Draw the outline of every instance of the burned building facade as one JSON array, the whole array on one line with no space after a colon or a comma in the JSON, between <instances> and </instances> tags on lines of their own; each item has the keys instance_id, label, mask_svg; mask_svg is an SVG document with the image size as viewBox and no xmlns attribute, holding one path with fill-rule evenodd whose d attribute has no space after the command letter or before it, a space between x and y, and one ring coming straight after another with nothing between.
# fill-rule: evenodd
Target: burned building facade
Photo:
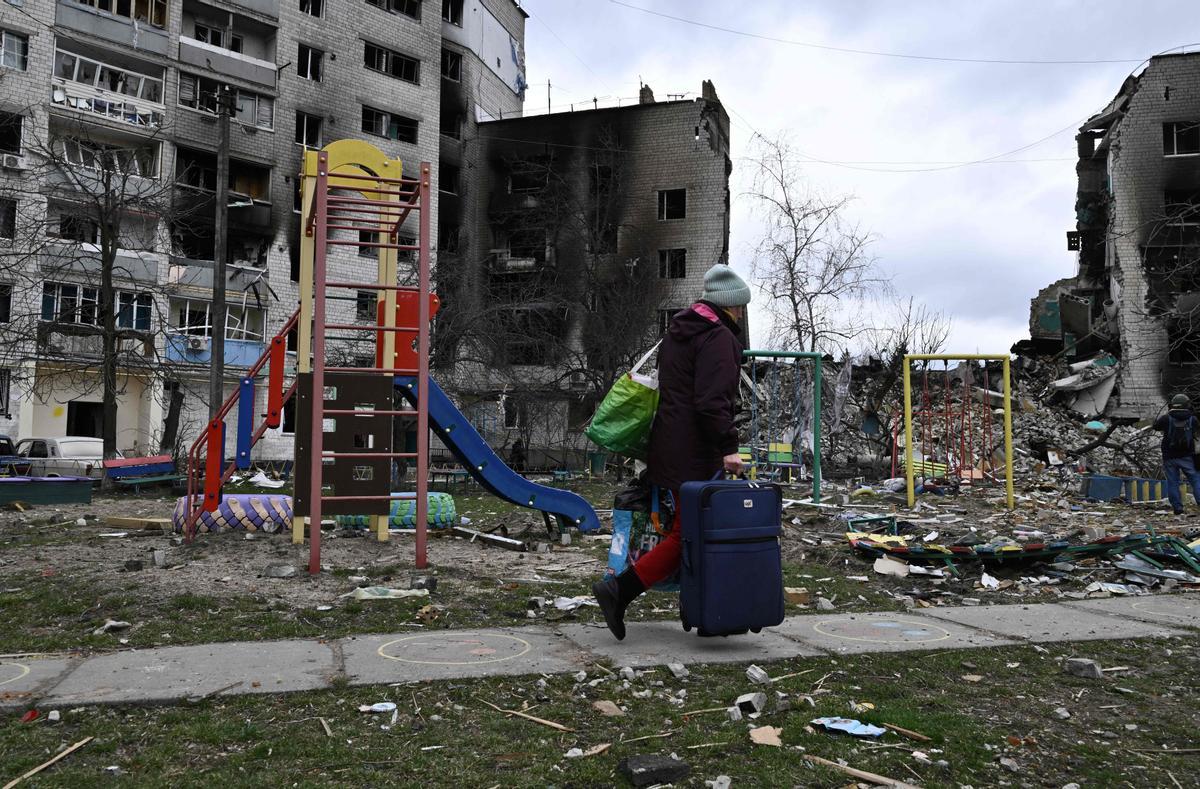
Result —
<instances>
[{"instance_id":1,"label":"burned building facade","mask_svg":"<svg viewBox=\"0 0 1200 789\"><path fill-rule=\"evenodd\" d=\"M444 300L435 337L435 364L453 371L454 386L470 403L474 420L498 449L520 442L531 450L531 465L577 464L587 445L581 431L608 385L662 332L670 316L700 296L704 272L715 263L728 263L729 213L729 119L710 81L695 98L657 101L648 85L635 105L480 121L467 168L460 172L464 224L452 259L444 247L439 256L439 290Z\"/></svg>"},{"instance_id":2,"label":"burned building facade","mask_svg":"<svg viewBox=\"0 0 1200 789\"><path fill-rule=\"evenodd\" d=\"M1092 398L1099 411L1115 417L1139 418L1161 407L1172 392L1183 391L1200 396L1200 54L1154 56L1139 75L1129 77L1110 104L1081 127L1078 134L1076 228L1068 234L1068 248L1078 252L1077 275L1050 285L1033 300L1030 329L1034 347L1078 362L1099 357L1102 366L1117 367L1115 376L1098 374L1091 378L1109 391ZM1079 364L1077 373L1093 366Z\"/></svg>"}]
</instances>

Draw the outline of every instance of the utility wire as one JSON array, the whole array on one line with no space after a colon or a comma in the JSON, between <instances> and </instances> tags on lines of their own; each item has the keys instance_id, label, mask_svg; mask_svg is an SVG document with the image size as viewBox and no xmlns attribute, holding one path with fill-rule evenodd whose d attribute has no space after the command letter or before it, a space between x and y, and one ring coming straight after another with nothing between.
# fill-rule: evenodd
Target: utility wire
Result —
<instances>
[{"instance_id":1,"label":"utility wire","mask_svg":"<svg viewBox=\"0 0 1200 789\"><path fill-rule=\"evenodd\" d=\"M818 50L860 55L922 61L1011 65L1079 65L1140 63L1140 59L1024 59L976 58L924 55L889 52L825 45L759 34L707 23L697 20L656 11L619 0L608 0L613 4L646 14L698 27L738 36Z\"/></svg>"}]
</instances>

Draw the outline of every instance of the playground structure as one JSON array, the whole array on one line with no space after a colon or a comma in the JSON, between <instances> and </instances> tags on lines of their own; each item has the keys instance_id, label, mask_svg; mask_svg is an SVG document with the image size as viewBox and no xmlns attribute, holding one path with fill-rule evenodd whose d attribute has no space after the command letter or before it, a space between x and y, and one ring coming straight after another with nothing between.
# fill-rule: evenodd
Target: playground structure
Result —
<instances>
[{"instance_id":1,"label":"playground structure","mask_svg":"<svg viewBox=\"0 0 1200 789\"><path fill-rule=\"evenodd\" d=\"M1002 373L1003 447L1007 508L1014 508L1012 427L1010 357L1006 354L911 354L905 356L903 369L905 473L908 507L915 506L915 479L918 473L925 477L938 477L953 480L956 485L994 480L993 466L991 389L986 366L987 361L1002 361ZM981 403L978 415L974 413L973 381L964 376L958 409L954 405L949 375L944 373L939 400L938 386L930 387L928 365L924 371L918 407L913 409L912 365L914 361L961 361L973 363L967 369L974 369L974 362L984 361ZM917 461L914 450L919 441L921 445L921 459ZM982 429L976 429L975 416L981 417ZM936 435L935 428L940 428L941 436Z\"/></svg>"},{"instance_id":2,"label":"playground structure","mask_svg":"<svg viewBox=\"0 0 1200 789\"><path fill-rule=\"evenodd\" d=\"M306 154L301 179L300 306L270 343L268 351L252 366L188 452L188 483L184 506L184 533L192 540L202 512L216 512L222 504L221 488L237 469L249 468L252 447L268 429L280 426L284 403L296 397L296 486L292 518L292 542L309 541L309 573L320 571L321 522L324 515L368 515L377 540L387 541L393 499L413 498L414 492L391 492L391 465L395 459L411 460L415 471L415 567L427 566L430 428L470 475L495 496L556 518L560 528L598 529L599 523L593 508L575 493L531 483L505 465L429 375L430 323L439 302L430 289L431 166L422 162L417 178L406 177L400 159L390 159L369 143L345 139ZM339 323L328 319L329 302L357 300L362 292L376 294L375 323ZM392 445L393 419L413 420L416 428L416 451L397 451ZM234 463L225 463L225 420L236 406L238 419ZM297 329L295 381L284 390L287 334ZM376 276L372 282L355 281L353 272L362 268L362 251L376 250ZM266 412L256 426L255 386L263 367L267 368ZM415 244L399 244L400 227L415 214L419 227ZM351 346L371 341L373 365L363 366ZM400 252L417 254L412 271L399 271ZM347 249L357 254L345 263L335 253ZM337 351L358 364L341 363L330 354ZM398 393L409 408L396 408Z\"/></svg>"},{"instance_id":3,"label":"playground structure","mask_svg":"<svg viewBox=\"0 0 1200 789\"><path fill-rule=\"evenodd\" d=\"M745 350L742 357L750 362L750 424L748 444L742 452L751 478L791 479L792 475L805 467L802 440L806 424L812 431L812 503L819 503L821 495L821 437L822 357L821 353L760 350ZM812 363L812 408L809 414L803 414L803 393L799 364L805 361ZM786 401L784 395L783 362L790 360L792 369L792 408L781 410L777 407ZM755 360L770 360L771 364L761 377Z\"/></svg>"}]
</instances>

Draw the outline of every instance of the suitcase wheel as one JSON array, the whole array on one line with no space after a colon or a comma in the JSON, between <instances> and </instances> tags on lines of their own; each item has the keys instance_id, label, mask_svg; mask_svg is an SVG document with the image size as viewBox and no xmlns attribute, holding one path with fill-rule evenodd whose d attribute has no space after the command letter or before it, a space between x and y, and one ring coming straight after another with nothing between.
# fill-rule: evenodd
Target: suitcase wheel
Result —
<instances>
[{"instance_id":1,"label":"suitcase wheel","mask_svg":"<svg viewBox=\"0 0 1200 789\"><path fill-rule=\"evenodd\" d=\"M691 625L685 624L684 623L683 628L685 632L690 632L692 629Z\"/></svg>"},{"instance_id":2,"label":"suitcase wheel","mask_svg":"<svg viewBox=\"0 0 1200 789\"><path fill-rule=\"evenodd\" d=\"M761 628L756 627L750 629L750 632L757 634L761 632Z\"/></svg>"}]
</instances>

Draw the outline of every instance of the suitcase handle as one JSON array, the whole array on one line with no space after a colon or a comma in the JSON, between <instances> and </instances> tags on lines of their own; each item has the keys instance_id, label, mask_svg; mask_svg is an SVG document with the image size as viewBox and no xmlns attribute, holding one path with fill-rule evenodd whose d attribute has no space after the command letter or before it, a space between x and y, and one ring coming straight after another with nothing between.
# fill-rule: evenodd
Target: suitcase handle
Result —
<instances>
[{"instance_id":1,"label":"suitcase handle","mask_svg":"<svg viewBox=\"0 0 1200 789\"><path fill-rule=\"evenodd\" d=\"M692 570L690 554L691 540L685 539L682 542L682 551L681 556L683 568L688 574L692 574Z\"/></svg>"}]
</instances>

